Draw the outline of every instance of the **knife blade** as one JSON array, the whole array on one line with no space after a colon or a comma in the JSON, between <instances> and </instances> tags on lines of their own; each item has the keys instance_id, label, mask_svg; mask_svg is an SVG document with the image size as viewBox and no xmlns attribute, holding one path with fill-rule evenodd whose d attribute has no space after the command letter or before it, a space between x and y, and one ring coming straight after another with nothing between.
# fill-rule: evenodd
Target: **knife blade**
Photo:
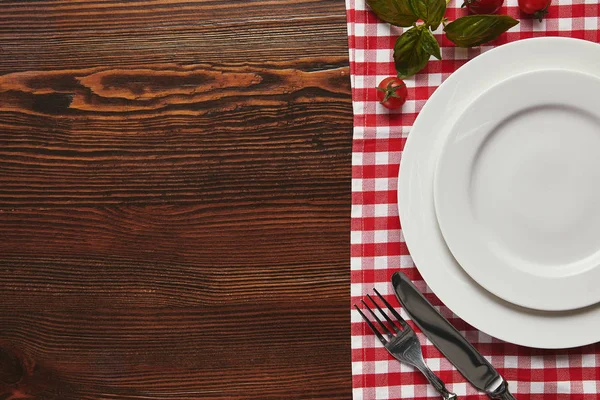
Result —
<instances>
[{"instance_id":1,"label":"knife blade","mask_svg":"<svg viewBox=\"0 0 600 400\"><path fill-rule=\"evenodd\" d=\"M400 303L423 333L474 387L484 392L492 399L516 400L509 392L507 383L491 364L465 339L447 319L442 316L420 292L406 275L401 272L397 272L392 275L392 284L397 297Z\"/></svg>"}]
</instances>

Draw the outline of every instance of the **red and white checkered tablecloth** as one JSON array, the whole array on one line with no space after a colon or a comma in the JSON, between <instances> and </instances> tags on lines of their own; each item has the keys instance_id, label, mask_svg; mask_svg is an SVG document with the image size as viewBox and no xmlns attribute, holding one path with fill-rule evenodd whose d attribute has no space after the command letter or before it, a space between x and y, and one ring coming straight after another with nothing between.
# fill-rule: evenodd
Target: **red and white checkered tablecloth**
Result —
<instances>
[{"instance_id":1,"label":"red and white checkered tablecloth","mask_svg":"<svg viewBox=\"0 0 600 400\"><path fill-rule=\"evenodd\" d=\"M409 99L401 110L389 111L376 102L376 85L385 77L395 75L392 53L395 40L402 30L380 21L369 9L364 0L346 0L354 118L351 249L351 296L353 305L375 287L394 305L398 304L393 294L389 280L392 273L400 269L415 281L416 285L467 338L493 364L509 383L512 392L519 400L600 399L600 344L565 350L538 350L505 343L476 330L451 313L426 286L413 263L403 239L396 203L397 175L403 148L411 127L423 105L444 79L466 62L491 47L468 49L456 48L440 34L435 35L441 40L443 61L431 60L425 70L407 81ZM354 309L351 313L353 399L436 399L441 398L419 373L391 358ZM507 0L500 11L521 20L520 24L496 41L495 45L538 36L565 36L600 42L600 6L597 0L554 0L544 21L540 23L520 14L515 0ZM461 399L473 400L488 398L473 388L423 335L419 333L427 363ZM451 20L465 14L457 0L451 0L446 16Z\"/></svg>"}]
</instances>

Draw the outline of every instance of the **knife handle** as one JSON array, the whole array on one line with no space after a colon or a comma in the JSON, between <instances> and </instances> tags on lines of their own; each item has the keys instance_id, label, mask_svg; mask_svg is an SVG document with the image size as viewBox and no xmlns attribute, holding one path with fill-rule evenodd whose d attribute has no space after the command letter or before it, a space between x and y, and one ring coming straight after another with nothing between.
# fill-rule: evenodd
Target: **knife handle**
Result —
<instances>
[{"instance_id":1,"label":"knife handle","mask_svg":"<svg viewBox=\"0 0 600 400\"><path fill-rule=\"evenodd\" d=\"M488 395L491 399L500 400L516 400L516 398L509 392L508 387L508 383L504 380L502 380L502 382L498 388L492 392L489 392Z\"/></svg>"}]
</instances>

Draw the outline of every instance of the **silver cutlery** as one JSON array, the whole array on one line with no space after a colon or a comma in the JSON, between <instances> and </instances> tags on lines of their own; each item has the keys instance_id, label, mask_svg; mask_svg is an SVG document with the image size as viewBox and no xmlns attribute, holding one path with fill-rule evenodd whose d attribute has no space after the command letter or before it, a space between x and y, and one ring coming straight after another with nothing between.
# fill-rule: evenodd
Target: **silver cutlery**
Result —
<instances>
[{"instance_id":1,"label":"silver cutlery","mask_svg":"<svg viewBox=\"0 0 600 400\"><path fill-rule=\"evenodd\" d=\"M391 305L374 289L377 295L391 313L397 320L397 324L384 312L371 296L367 294L368 298L387 321L393 332L381 320L365 301L361 300L362 304L369 312L387 337L382 334L361 310L358 306L354 305L357 310L376 336L381 342L389 353L396 359L412 366L421 372L435 389L442 395L444 400L453 400L457 399L457 395L448 391L440 378L436 376L426 364L423 358L420 341L414 331Z\"/></svg>"},{"instance_id":2,"label":"silver cutlery","mask_svg":"<svg viewBox=\"0 0 600 400\"><path fill-rule=\"evenodd\" d=\"M411 317L413 321L422 331L425 335L446 357L473 386L487 394L491 399L510 400L516 400L508 390L508 384L489 362L440 314L420 292L406 275L400 272L392 274L392 284L399 302Z\"/></svg>"}]
</instances>

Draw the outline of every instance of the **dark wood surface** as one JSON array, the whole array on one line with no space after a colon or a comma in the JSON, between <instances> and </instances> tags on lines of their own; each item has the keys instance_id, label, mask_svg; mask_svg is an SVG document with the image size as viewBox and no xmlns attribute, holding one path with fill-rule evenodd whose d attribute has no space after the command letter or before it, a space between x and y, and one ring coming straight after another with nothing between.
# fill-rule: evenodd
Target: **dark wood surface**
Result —
<instances>
[{"instance_id":1,"label":"dark wood surface","mask_svg":"<svg viewBox=\"0 0 600 400\"><path fill-rule=\"evenodd\" d=\"M349 298L349 259L351 144L352 122L344 2L340 0L133 0L0 1L0 400L12 399L330 399L351 397Z\"/></svg>"}]
</instances>

